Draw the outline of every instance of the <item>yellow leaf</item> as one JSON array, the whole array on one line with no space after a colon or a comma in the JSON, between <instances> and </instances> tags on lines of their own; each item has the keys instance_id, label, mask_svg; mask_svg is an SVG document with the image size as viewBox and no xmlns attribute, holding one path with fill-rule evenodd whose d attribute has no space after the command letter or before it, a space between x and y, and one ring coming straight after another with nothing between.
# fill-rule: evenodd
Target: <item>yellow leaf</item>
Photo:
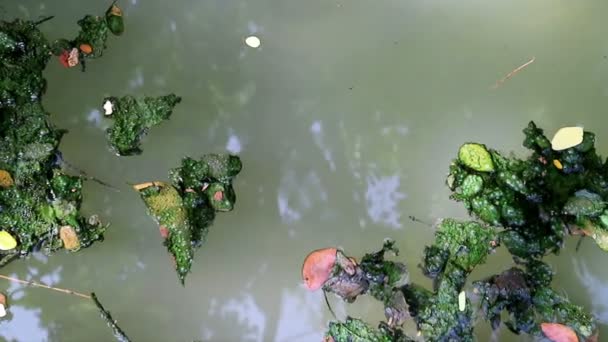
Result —
<instances>
[{"instance_id":1,"label":"yellow leaf","mask_svg":"<svg viewBox=\"0 0 608 342\"><path fill-rule=\"evenodd\" d=\"M11 187L14 183L13 179L9 172L8 172L4 170L0 170L0 187L2 187L6 188Z\"/></svg>"},{"instance_id":2,"label":"yellow leaf","mask_svg":"<svg viewBox=\"0 0 608 342\"><path fill-rule=\"evenodd\" d=\"M553 161L554 166L558 169L561 170L563 169L563 165L562 164L559 160L555 159Z\"/></svg>"},{"instance_id":3,"label":"yellow leaf","mask_svg":"<svg viewBox=\"0 0 608 342\"><path fill-rule=\"evenodd\" d=\"M13 236L9 233L3 230L1 231L0 232L0 250L10 250L14 249L17 245L17 242Z\"/></svg>"},{"instance_id":4,"label":"yellow leaf","mask_svg":"<svg viewBox=\"0 0 608 342\"><path fill-rule=\"evenodd\" d=\"M584 133L582 127L563 127L558 130L555 134L551 142L552 149L556 151L564 150L578 145L583 142L583 137Z\"/></svg>"}]
</instances>

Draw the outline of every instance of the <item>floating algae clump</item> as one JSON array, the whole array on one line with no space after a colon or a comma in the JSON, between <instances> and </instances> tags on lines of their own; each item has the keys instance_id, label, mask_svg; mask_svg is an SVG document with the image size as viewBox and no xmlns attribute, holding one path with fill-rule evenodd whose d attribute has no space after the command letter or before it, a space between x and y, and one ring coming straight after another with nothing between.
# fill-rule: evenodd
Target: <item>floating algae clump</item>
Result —
<instances>
[{"instance_id":1,"label":"floating algae clump","mask_svg":"<svg viewBox=\"0 0 608 342\"><path fill-rule=\"evenodd\" d=\"M140 141L150 128L159 124L163 121L169 119L172 113L174 106L180 102L181 98L173 94L157 97L146 97L138 99L131 96L125 96L121 98L111 97L104 99L104 107L107 116L114 120L113 126L107 130L107 137L112 147L117 154L125 156L139 154L143 151L140 148Z\"/></svg>"},{"instance_id":2,"label":"floating algae clump","mask_svg":"<svg viewBox=\"0 0 608 342\"><path fill-rule=\"evenodd\" d=\"M608 163L595 153L593 132L578 132L576 137L554 147L532 121L525 130L524 146L532 150L531 156L525 159L506 156L481 144L469 143L463 145L451 165L447 183L455 200L463 202L470 213L478 218L480 222L445 219L437 225L434 243L425 248L421 268L423 273L434 281L432 291L411 282L392 282L394 268L382 266L385 261L377 259L375 268L365 264L370 255L366 255L359 264L354 261L349 265L337 260L334 273L323 285L323 289L351 302L359 295L368 293L383 302L387 323L383 323L376 329L359 320L349 318L343 323L331 322L326 336L328 341L409 341L400 328L407 318L412 318L417 325L418 335L428 341L474 341L474 323L476 318L486 319L495 330L503 324L516 334L525 333L538 337L554 338L568 336L568 341L598 341L596 319L550 287L554 271L540 259L545 255L559 252L566 234L579 234L592 237L600 248L608 251ZM465 289L468 277L500 244L506 245L517 265L498 274L473 282L472 292ZM381 280L390 291L371 291L372 283ZM353 260L344 256L341 260Z\"/></svg>"},{"instance_id":3,"label":"floating algae clump","mask_svg":"<svg viewBox=\"0 0 608 342\"><path fill-rule=\"evenodd\" d=\"M86 247L95 241L102 239L105 228L95 216L86 219L79 212L82 200L82 178L64 174L58 162L61 158L58 149L61 137L65 132L54 127L49 121L49 115L42 106L41 99L47 85L42 73L53 53L60 56L60 61L67 63L68 52L81 38L70 41L63 39L50 44L39 29L39 25L47 19L37 22L15 20L11 22L0 22L0 117L0 230L15 240L14 247L0 253L0 266L19 256L26 256L35 249L42 248L48 252L63 248L73 251ZM88 35L103 35L103 27L87 29ZM70 243L64 247L64 243L68 236ZM81 32L78 37L88 36ZM77 59L78 52L72 57Z\"/></svg>"},{"instance_id":4,"label":"floating algae clump","mask_svg":"<svg viewBox=\"0 0 608 342\"><path fill-rule=\"evenodd\" d=\"M214 154L208 154L197 160L187 157L183 159L180 167L170 171L171 184L160 182L143 183L135 186L145 203L150 213L159 224L161 233L165 240L164 244L175 259L177 274L183 285L186 276L190 271L193 258L194 249L201 246L214 219L216 211L229 211L233 209L236 198L232 185L232 180L240 171L242 167L241 161L237 156Z\"/></svg>"}]
</instances>

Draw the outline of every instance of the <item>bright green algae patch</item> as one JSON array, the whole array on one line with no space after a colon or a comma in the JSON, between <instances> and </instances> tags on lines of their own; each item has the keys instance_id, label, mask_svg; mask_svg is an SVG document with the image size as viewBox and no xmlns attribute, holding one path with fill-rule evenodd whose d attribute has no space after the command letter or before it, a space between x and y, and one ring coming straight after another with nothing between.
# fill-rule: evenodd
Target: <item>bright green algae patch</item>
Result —
<instances>
[{"instance_id":1,"label":"bright green algae patch","mask_svg":"<svg viewBox=\"0 0 608 342\"><path fill-rule=\"evenodd\" d=\"M348 275L343 271L334 274L324 285L324 290L335 293L350 302L355 298L343 294L356 287L353 283L364 288L359 294L368 293L384 303L385 314L388 320L376 329L359 320L349 318L343 323L332 322L326 335L337 341L406 341L410 339L398 328L405 321L403 315L395 316L396 312L406 307L421 336L427 341L474 341L474 323L477 318L487 320L495 330L503 324L514 333L526 333L538 337L544 336L540 328L540 323L559 323L572 329L581 341L591 341L598 334L595 318L550 287L553 275L551 268L540 259L547 254L560 252L566 234L581 234L592 237L600 248L608 251L608 178L608 162L595 153L593 132L584 132L582 144L560 151L554 151L542 131L531 121L525 130L524 146L533 151L526 160L504 155L481 144L467 143L458 150L458 157L451 163L447 184L452 191L452 198L465 204L470 213L478 218L481 222L444 219L436 227L435 242L425 248L423 262L420 266L424 274L433 280L433 289L429 290L414 283L391 283L393 267L383 267L384 259L378 259L372 268L362 262ZM467 291L465 287L468 277L475 267L485 263L487 258L500 244L505 245L511 253L517 266L482 280L473 282L473 291ZM369 292L371 279L383 279L391 291ZM369 275L375 272L374 278L366 276L357 278L358 274ZM398 301L400 292L405 304ZM370 259L369 253L362 260ZM460 301L464 292L464 302Z\"/></svg>"},{"instance_id":2,"label":"bright green algae patch","mask_svg":"<svg viewBox=\"0 0 608 342\"><path fill-rule=\"evenodd\" d=\"M143 151L140 149L141 139L148 131L151 128L170 118L174 107L181 101L181 98L173 94L170 94L165 96L137 98L131 96L125 96L120 98L110 97L104 99L104 106L109 102L111 113L106 115L114 121L113 126L107 130L107 137L112 147L117 154L125 156L139 154Z\"/></svg>"},{"instance_id":3,"label":"bright green algae patch","mask_svg":"<svg viewBox=\"0 0 608 342\"><path fill-rule=\"evenodd\" d=\"M9 173L14 182L7 186L0 187L0 230L5 230L17 240L17 248L0 253L0 266L19 256L25 257L34 250L41 249L51 252L64 247L60 232L62 227L69 226L76 236L78 247L69 249L75 251L103 238L105 228L96 217L84 218L80 212L82 197L82 178L65 174L61 169L61 156L58 148L62 135L66 132L53 127L41 101L47 85L42 73L53 53L60 55L68 48L74 48L81 39L97 35L105 40L102 26L87 28L83 27L77 38L73 40L59 40L51 44L39 29L39 25L47 19L37 22L18 20L0 23L0 169Z\"/></svg>"},{"instance_id":4,"label":"bright green algae patch","mask_svg":"<svg viewBox=\"0 0 608 342\"><path fill-rule=\"evenodd\" d=\"M177 275L183 285L185 278L190 271L192 264L194 250L202 245L218 211L231 211L236 201L236 197L232 184L233 178L241 171L242 165L238 156L219 154L207 154L198 160L188 157L182 160L181 166L170 171L171 184L159 182L144 183L136 186L150 213L160 225L161 234L165 239L164 244L175 259Z\"/></svg>"}]
</instances>

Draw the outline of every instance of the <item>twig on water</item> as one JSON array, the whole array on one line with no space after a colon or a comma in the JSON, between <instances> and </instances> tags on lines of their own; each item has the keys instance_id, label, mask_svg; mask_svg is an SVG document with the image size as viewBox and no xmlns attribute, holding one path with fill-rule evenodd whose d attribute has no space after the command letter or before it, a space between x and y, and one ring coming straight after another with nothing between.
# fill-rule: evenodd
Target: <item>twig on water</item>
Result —
<instances>
[{"instance_id":1,"label":"twig on water","mask_svg":"<svg viewBox=\"0 0 608 342\"><path fill-rule=\"evenodd\" d=\"M117 324L116 320L114 320L110 314L102 305L99 301L95 293L91 293L90 297L94 302L97 307L100 311L102 317L106 322L110 328L112 328L114 336L118 342L130 342L130 340L121 328Z\"/></svg>"},{"instance_id":2,"label":"twig on water","mask_svg":"<svg viewBox=\"0 0 608 342\"><path fill-rule=\"evenodd\" d=\"M91 296L84 294L71 290L53 287L39 283L31 281L27 281L15 278L0 274L0 278L30 286L39 287L48 289L68 294L77 296L88 299L92 299Z\"/></svg>"},{"instance_id":3,"label":"twig on water","mask_svg":"<svg viewBox=\"0 0 608 342\"><path fill-rule=\"evenodd\" d=\"M504 77L496 82L491 88L493 89L497 89L499 87L506 81L525 68L531 64L535 61L535 57L532 58L532 59L520 66L513 70Z\"/></svg>"}]
</instances>

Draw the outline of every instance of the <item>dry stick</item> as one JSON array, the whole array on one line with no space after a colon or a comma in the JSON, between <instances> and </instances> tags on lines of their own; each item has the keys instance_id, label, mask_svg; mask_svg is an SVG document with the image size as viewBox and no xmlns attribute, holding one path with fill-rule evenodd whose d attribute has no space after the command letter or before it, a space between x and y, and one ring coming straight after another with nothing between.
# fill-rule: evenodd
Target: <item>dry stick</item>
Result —
<instances>
[{"instance_id":1,"label":"dry stick","mask_svg":"<svg viewBox=\"0 0 608 342\"><path fill-rule=\"evenodd\" d=\"M509 73L504 77L496 82L491 88L493 89L497 89L499 87L506 81L517 73L519 72L535 61L535 57L532 58L532 59L520 66L515 69Z\"/></svg>"},{"instance_id":2,"label":"dry stick","mask_svg":"<svg viewBox=\"0 0 608 342\"><path fill-rule=\"evenodd\" d=\"M49 286L35 282L31 281L27 281L3 275L0 274L0 278L19 283L36 287L39 287L48 289L60 292L77 296L88 299L92 299L91 296L74 291L71 290L58 288Z\"/></svg>"}]
</instances>

